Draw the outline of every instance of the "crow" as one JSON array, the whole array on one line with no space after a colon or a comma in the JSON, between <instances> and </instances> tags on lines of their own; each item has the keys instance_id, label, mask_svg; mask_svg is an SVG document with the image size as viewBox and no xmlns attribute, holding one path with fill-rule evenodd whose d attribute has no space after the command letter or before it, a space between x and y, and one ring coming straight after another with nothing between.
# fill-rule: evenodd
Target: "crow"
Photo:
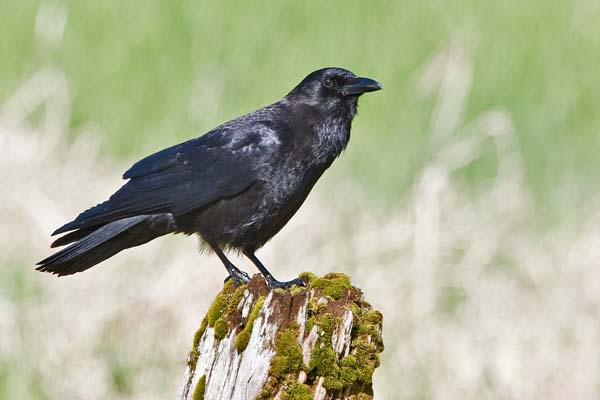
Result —
<instances>
[{"instance_id":1,"label":"crow","mask_svg":"<svg viewBox=\"0 0 600 400\"><path fill-rule=\"evenodd\" d=\"M223 252L231 250L241 252L260 270L270 288L284 288L304 284L300 278L289 281L277 281L255 255L256 251L280 231L300 207L317 181L348 144L352 121L357 112L357 100L362 94L383 89L380 83L368 78L360 77L343 68L324 68L311 73L279 101L225 123L203 135L155 153L135 163L123 176L127 182L106 201L83 212L72 221L57 229L52 235L67 233L52 243L51 247L72 244L37 263L37 270L62 276L84 271L127 248L141 245L161 236L172 233L197 234L205 248L211 249L221 260L236 286L249 281L250 277L231 263Z\"/></svg>"}]
</instances>

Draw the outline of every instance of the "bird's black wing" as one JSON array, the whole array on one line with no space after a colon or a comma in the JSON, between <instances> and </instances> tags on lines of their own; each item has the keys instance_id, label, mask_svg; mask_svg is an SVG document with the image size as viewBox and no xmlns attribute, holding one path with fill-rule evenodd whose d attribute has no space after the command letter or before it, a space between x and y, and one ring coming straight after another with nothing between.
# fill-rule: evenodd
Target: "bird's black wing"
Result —
<instances>
[{"instance_id":1,"label":"bird's black wing","mask_svg":"<svg viewBox=\"0 0 600 400\"><path fill-rule=\"evenodd\" d=\"M267 160L274 150L273 138L275 134L273 127L253 120L246 126L237 126L233 129L224 127L218 128L200 137L166 149L149 156L136 163L124 174L123 179L131 179L105 202L83 212L73 221L56 230L53 235L77 229L95 227L121 219L141 215L163 213L170 213L176 216L181 215L209 204L220 199L230 197L245 190L255 182L257 177L257 168Z\"/></svg>"}]
</instances>

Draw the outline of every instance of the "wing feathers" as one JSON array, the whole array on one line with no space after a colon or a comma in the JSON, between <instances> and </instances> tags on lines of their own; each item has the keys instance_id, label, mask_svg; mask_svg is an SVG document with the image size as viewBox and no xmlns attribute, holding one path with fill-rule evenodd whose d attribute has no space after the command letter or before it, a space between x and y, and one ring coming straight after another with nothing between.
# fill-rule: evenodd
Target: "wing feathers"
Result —
<instances>
[{"instance_id":1,"label":"wing feathers","mask_svg":"<svg viewBox=\"0 0 600 400\"><path fill-rule=\"evenodd\" d=\"M235 140L225 131L212 131L208 134L154 154L134 164L124 175L129 181L105 202L83 212L73 221L56 230L53 235L77 229L86 229L100 226L121 219L144 214L170 213L177 216L205 206L219 199L232 196L245 190L257 180L257 167L266 163L265 158L270 157L274 147L261 146L261 136L249 128L243 135ZM264 134L266 128L260 124L253 127Z\"/></svg>"}]
</instances>

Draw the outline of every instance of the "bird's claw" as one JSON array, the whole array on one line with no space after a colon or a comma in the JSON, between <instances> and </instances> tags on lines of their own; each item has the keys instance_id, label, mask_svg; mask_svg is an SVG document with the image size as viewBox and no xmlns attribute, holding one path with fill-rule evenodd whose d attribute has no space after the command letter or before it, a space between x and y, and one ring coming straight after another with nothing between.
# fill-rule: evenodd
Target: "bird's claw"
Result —
<instances>
[{"instance_id":1,"label":"bird's claw","mask_svg":"<svg viewBox=\"0 0 600 400\"><path fill-rule=\"evenodd\" d=\"M237 288L238 287L249 282L251 278L247 273L238 269L230 271L230 275L224 280L224 284L225 283L231 279L233 279L234 284Z\"/></svg>"},{"instance_id":2,"label":"bird's claw","mask_svg":"<svg viewBox=\"0 0 600 400\"><path fill-rule=\"evenodd\" d=\"M282 282L275 279L267 279L267 283L270 288L273 289L279 288L283 289L287 289L295 285L303 287L307 286L305 281L300 278L298 278L288 281L284 281Z\"/></svg>"}]
</instances>

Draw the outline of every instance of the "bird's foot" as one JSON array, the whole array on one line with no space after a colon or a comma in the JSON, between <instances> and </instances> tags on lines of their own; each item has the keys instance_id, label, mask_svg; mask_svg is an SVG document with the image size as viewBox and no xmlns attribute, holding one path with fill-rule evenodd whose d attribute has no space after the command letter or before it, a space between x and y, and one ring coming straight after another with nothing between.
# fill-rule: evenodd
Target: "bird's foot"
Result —
<instances>
[{"instance_id":1,"label":"bird's foot","mask_svg":"<svg viewBox=\"0 0 600 400\"><path fill-rule=\"evenodd\" d=\"M231 279L233 279L234 284L237 288L238 287L249 282L251 278L247 273L236 268L229 271L230 275L224 280L224 284L225 283Z\"/></svg>"},{"instance_id":2,"label":"bird's foot","mask_svg":"<svg viewBox=\"0 0 600 400\"><path fill-rule=\"evenodd\" d=\"M274 289L278 288L287 289L295 285L303 287L307 286L306 282L300 278L298 278L288 281L284 281L282 282L275 279L271 277L272 278L266 278L267 283L269 287L269 288Z\"/></svg>"}]
</instances>

